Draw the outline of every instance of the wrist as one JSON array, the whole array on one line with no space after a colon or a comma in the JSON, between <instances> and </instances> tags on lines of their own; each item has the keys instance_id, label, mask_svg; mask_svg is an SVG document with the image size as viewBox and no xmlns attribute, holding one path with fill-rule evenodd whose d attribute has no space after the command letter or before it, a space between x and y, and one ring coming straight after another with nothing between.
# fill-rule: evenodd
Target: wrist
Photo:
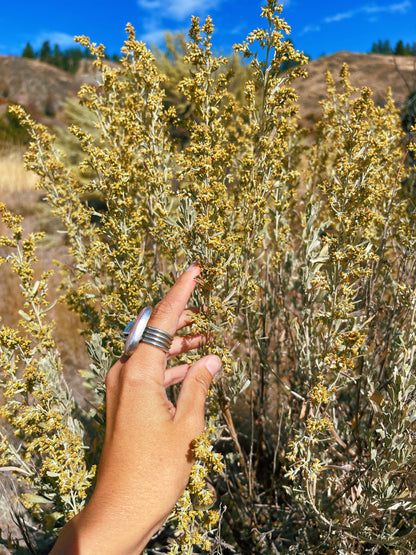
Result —
<instances>
[{"instance_id":1,"label":"wrist","mask_svg":"<svg viewBox=\"0 0 416 555\"><path fill-rule=\"evenodd\" d=\"M136 521L133 526L126 526L126 519L121 515L113 515L109 520L102 517L98 520L90 514L85 508L62 528L57 541L50 555L98 555L137 555L142 552L148 542L161 524L145 525Z\"/></svg>"}]
</instances>

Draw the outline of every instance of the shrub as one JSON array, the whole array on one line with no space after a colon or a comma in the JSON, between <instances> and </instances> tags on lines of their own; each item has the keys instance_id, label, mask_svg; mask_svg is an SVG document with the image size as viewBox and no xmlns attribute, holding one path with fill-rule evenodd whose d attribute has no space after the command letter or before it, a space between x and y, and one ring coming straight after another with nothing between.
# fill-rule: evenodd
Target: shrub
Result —
<instances>
[{"instance_id":1,"label":"shrub","mask_svg":"<svg viewBox=\"0 0 416 555\"><path fill-rule=\"evenodd\" d=\"M5 114L0 116L0 146L21 145L26 145L28 141L28 135L26 129L20 125L17 117L11 112L6 112Z\"/></svg>"},{"instance_id":2,"label":"shrub","mask_svg":"<svg viewBox=\"0 0 416 555\"><path fill-rule=\"evenodd\" d=\"M25 164L39 175L49 203L64 225L74 265L63 269L64 300L84 321L92 362L84 377L94 396L94 409L84 414L65 388L53 339L53 325L47 321L47 275L32 283L35 235L22 240L19 220L3 209L4 219L12 231L1 243L12 251L1 259L11 263L21 281L26 304L19 330L3 329L0 337L5 401L1 414L9 423L2 436L2 463L18 479L26 514L40 534L48 534L85 503L99 452L103 405L103 378L122 348L121 329L145 305L155 303L185 265L198 259L204 272L194 301L208 310L196 316L192 327L208 336L202 351L220 355L225 369L211 392L206 433L195 441L196 460L188 487L162 532L148 545L148 553L189 553L207 550L224 553L411 553L415 533L415 287L415 219L403 186L410 170L399 115L389 95L385 107L375 107L369 90L355 91L344 66L337 86L330 75L322 117L310 139L300 127L293 79L303 75L305 59L284 36L290 31L273 0L262 10L267 29L257 29L236 48L252 65L242 96L230 93L227 60L212 53L212 21L193 18L183 62L189 71L177 87L193 107L193 117L187 121L189 141L180 149L170 138L174 109L164 105L164 84L153 57L129 26L120 67L107 67L103 49L82 36L78 42L89 48L103 79L98 87L83 86L78 97L97 123L97 134L71 127L85 155L80 168L87 181L68 170L51 134L19 109L15 110L32 137ZM106 211L99 212L81 201L93 193L105 199ZM68 463L60 471L59 462L64 455Z\"/></svg>"}]
</instances>

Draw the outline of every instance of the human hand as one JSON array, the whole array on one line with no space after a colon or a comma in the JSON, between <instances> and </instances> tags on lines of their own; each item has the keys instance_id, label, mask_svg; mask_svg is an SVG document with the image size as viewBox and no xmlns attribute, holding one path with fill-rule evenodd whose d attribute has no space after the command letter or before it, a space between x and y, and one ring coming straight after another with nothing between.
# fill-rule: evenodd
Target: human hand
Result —
<instances>
[{"instance_id":1,"label":"human hand","mask_svg":"<svg viewBox=\"0 0 416 555\"><path fill-rule=\"evenodd\" d=\"M130 358L124 357L111 368L106 378L107 402L105 441L98 470L97 483L91 499L84 509L63 528L51 555L75 554L126 555L139 553L168 516L187 484L193 460L191 443L204 429L205 399L212 379L222 364L217 356L209 355L200 359L191 367L184 365L165 370L168 356L178 355L201 344L202 337L198 335L175 336L167 357L163 350L141 342ZM191 323L190 311L185 308L200 272L199 266L193 264L179 278L163 300L154 309L148 324L172 334ZM167 398L165 387L183 380L176 407Z\"/></svg>"}]
</instances>

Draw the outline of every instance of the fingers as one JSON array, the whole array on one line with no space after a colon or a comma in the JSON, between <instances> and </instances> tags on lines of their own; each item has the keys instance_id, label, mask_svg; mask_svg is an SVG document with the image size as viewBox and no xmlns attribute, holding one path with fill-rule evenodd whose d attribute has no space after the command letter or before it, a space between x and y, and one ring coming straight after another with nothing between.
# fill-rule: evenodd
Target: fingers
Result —
<instances>
[{"instance_id":1,"label":"fingers","mask_svg":"<svg viewBox=\"0 0 416 555\"><path fill-rule=\"evenodd\" d=\"M165 371L164 378L164 387L166 388L181 382L185 377L190 367L188 363L174 367L170 368Z\"/></svg>"},{"instance_id":2,"label":"fingers","mask_svg":"<svg viewBox=\"0 0 416 555\"><path fill-rule=\"evenodd\" d=\"M193 320L193 316L194 314L198 314L200 311L199 307L193 307L191 308L187 308L181 315L178 322L177 329L178 330L182 329L183 328L192 324Z\"/></svg>"},{"instance_id":3,"label":"fingers","mask_svg":"<svg viewBox=\"0 0 416 555\"><path fill-rule=\"evenodd\" d=\"M155 306L148 324L150 326L162 329L172 335L174 335L178 328L179 321L185 309L187 303L196 285L196 279L200 273L200 265L192 264L178 279L163 299Z\"/></svg>"},{"instance_id":4,"label":"fingers","mask_svg":"<svg viewBox=\"0 0 416 555\"><path fill-rule=\"evenodd\" d=\"M168 358L184 353L190 350L198 348L206 343L206 336L202 334L189 334L187 335L179 336L175 336L168 354Z\"/></svg>"},{"instance_id":5,"label":"fingers","mask_svg":"<svg viewBox=\"0 0 416 555\"><path fill-rule=\"evenodd\" d=\"M155 307L148 323L148 326L154 327L173 335L175 334L179 323L191 294L196 286L196 279L200 273L200 267L196 264L192 264L177 280L167 294ZM166 364L167 356L162 350L154 346L141 342L126 364L133 366L140 362L141 371L147 371L152 372L152 377L156 379L163 385L163 376ZM187 321L186 316L181 322Z\"/></svg>"},{"instance_id":6,"label":"fingers","mask_svg":"<svg viewBox=\"0 0 416 555\"><path fill-rule=\"evenodd\" d=\"M186 421L191 428L189 431L196 436L203 430L204 424L205 402L209 387L214 376L221 369L221 359L215 355L208 355L197 361L186 373L178 398L175 419L175 421Z\"/></svg>"}]
</instances>

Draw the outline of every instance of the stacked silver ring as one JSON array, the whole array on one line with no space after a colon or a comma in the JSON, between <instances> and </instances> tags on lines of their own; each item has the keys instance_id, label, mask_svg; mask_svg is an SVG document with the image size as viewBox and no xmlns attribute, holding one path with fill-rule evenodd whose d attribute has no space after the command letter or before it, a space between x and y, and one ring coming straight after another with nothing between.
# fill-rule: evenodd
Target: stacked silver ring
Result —
<instances>
[{"instance_id":1,"label":"stacked silver ring","mask_svg":"<svg viewBox=\"0 0 416 555\"><path fill-rule=\"evenodd\" d=\"M141 340L144 343L150 344L160 348L161 349L166 352L168 352L173 340L173 336L166 332L156 328L149 326L147 326L144 331Z\"/></svg>"},{"instance_id":2,"label":"stacked silver ring","mask_svg":"<svg viewBox=\"0 0 416 555\"><path fill-rule=\"evenodd\" d=\"M129 357L134 351L140 342L143 342L154 346L168 353L173 340L173 336L162 330L147 325L153 310L149 307L145 307L140 313L136 320L129 323L124 330L124 334L126 338L124 353Z\"/></svg>"}]
</instances>

